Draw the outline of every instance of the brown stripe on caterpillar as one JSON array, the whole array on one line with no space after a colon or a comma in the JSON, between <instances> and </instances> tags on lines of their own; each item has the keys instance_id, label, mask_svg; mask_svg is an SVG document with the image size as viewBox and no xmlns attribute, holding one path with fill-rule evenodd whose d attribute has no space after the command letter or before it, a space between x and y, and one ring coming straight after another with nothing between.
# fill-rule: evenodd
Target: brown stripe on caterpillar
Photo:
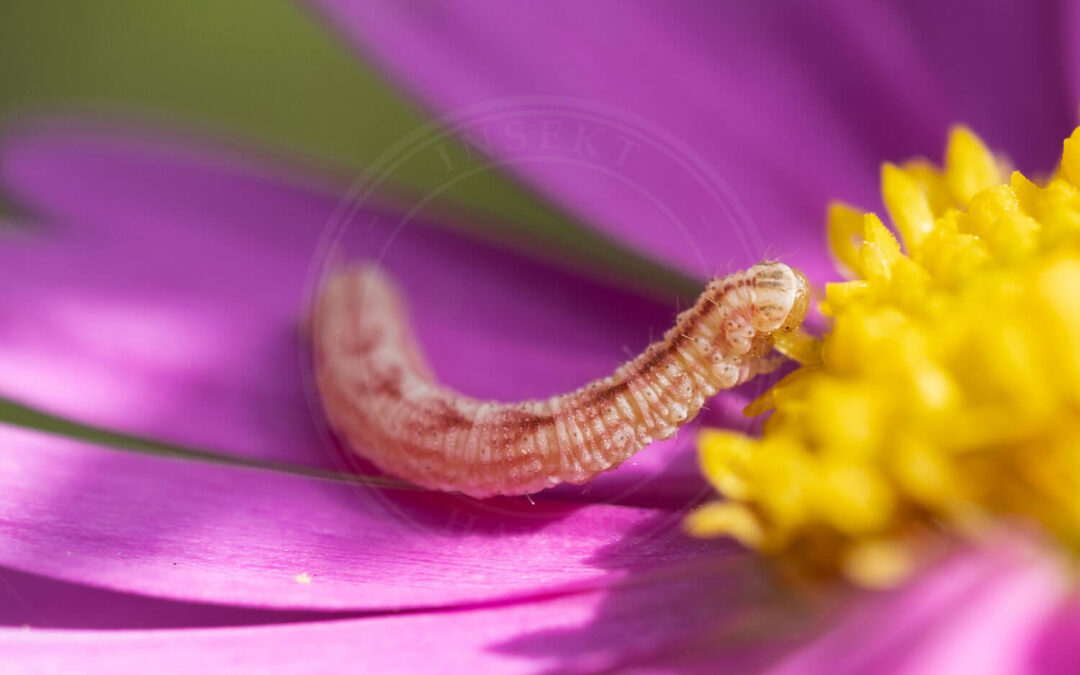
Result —
<instances>
[{"instance_id":1,"label":"brown stripe on caterpillar","mask_svg":"<svg viewBox=\"0 0 1080 675\"><path fill-rule=\"evenodd\" d=\"M580 483L617 466L652 441L667 438L698 413L705 401L719 390L732 387L759 373L774 369L781 361L771 350L773 333L794 330L804 320L809 304L808 282L800 272L778 262L763 262L747 270L711 281L694 305L679 315L673 328L640 355L616 369L615 373L567 394L543 400L508 403L475 400L436 383L411 332L396 287L376 265L359 266L337 276L322 289L312 319L317 383L329 422L351 449L390 473L431 489L458 491L474 497L527 494L564 482Z\"/></svg>"}]
</instances>

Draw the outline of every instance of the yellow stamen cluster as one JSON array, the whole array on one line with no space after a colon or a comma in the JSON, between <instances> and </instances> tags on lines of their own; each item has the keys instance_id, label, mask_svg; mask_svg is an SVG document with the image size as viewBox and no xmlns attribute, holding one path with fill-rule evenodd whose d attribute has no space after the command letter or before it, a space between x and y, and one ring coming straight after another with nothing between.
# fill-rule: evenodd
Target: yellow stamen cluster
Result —
<instances>
[{"instance_id":1,"label":"yellow stamen cluster","mask_svg":"<svg viewBox=\"0 0 1080 675\"><path fill-rule=\"evenodd\" d=\"M835 204L829 215L830 248L853 280L828 285L820 310L832 320L828 333L815 345L799 344L796 355L804 364L748 407L748 415L773 410L759 440L724 431L706 431L700 438L703 471L726 499L701 508L688 519L689 531L702 536L729 535L758 550L816 573L841 574L867 587L893 584L910 571L917 550L933 531L976 538L1004 518L1034 522L1072 549L1080 549L1080 128L1066 142L1060 171L1042 186L1006 169L969 130L953 132L942 171L925 161L883 167L883 199L904 249L877 216Z\"/></svg>"}]
</instances>

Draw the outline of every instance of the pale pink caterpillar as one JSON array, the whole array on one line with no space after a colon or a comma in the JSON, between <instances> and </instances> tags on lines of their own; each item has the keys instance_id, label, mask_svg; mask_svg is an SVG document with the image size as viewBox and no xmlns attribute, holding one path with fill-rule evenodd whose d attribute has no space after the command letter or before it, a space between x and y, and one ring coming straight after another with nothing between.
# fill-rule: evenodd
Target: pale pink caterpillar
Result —
<instances>
[{"instance_id":1,"label":"pale pink caterpillar","mask_svg":"<svg viewBox=\"0 0 1080 675\"><path fill-rule=\"evenodd\" d=\"M694 306L679 315L674 327L637 357L617 369L613 375L548 400L505 403L475 400L436 383L412 334L395 287L377 266L356 267L332 279L322 290L312 319L317 383L330 424L353 450L384 470L425 487L478 497L527 494L563 482L580 483L617 466L654 440L667 438L698 413L705 401L720 389L730 388L777 364L777 357L770 355L773 332L792 330L802 322L809 304L808 282L800 272L780 263L764 262L744 271L711 281Z\"/></svg>"}]
</instances>

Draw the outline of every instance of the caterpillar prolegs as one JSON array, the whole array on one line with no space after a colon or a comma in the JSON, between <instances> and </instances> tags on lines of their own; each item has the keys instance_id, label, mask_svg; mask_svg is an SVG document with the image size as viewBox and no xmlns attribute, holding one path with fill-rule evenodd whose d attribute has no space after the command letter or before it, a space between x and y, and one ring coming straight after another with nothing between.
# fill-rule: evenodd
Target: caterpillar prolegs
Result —
<instances>
[{"instance_id":1,"label":"caterpillar prolegs","mask_svg":"<svg viewBox=\"0 0 1080 675\"><path fill-rule=\"evenodd\" d=\"M409 328L404 306L394 285L376 265L357 266L333 278L322 290L312 319L317 383L329 422L352 449L386 471L431 489L460 492L475 497L528 494L562 482L581 483L617 466L651 442L667 438L697 414L708 397L776 366L779 358L771 352L773 333L793 330L804 320L809 304L808 284L802 273L778 262L763 262L744 271L712 280L692 307L678 315L674 328L612 374L572 392L547 399L510 403L476 400L437 384Z\"/></svg>"}]
</instances>

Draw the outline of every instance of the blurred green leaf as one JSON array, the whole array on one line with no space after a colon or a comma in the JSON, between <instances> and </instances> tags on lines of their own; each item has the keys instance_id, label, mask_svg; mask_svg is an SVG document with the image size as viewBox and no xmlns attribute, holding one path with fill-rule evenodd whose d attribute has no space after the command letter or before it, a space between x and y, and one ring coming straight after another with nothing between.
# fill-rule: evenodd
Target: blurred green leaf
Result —
<instances>
[{"instance_id":1,"label":"blurred green leaf","mask_svg":"<svg viewBox=\"0 0 1080 675\"><path fill-rule=\"evenodd\" d=\"M243 456L164 442L71 421L25 405L9 399L0 398L0 422L64 437L76 438L85 442L117 450L169 458L262 470L333 481L367 485L390 489L417 490L417 486L389 477L360 475Z\"/></svg>"},{"instance_id":2,"label":"blurred green leaf","mask_svg":"<svg viewBox=\"0 0 1080 675\"><path fill-rule=\"evenodd\" d=\"M284 0L185 0L181 2L146 2L142 0L5 0L0 11L0 121L37 111L89 106L160 113L218 127L359 171L401 138L427 123L425 119L344 45L318 16ZM504 239L515 239L584 270L668 297L697 295L697 281L645 259L575 223L507 179L491 172L482 172L448 189L446 201L494 217L476 220L498 223ZM403 184L421 190L433 189L445 180L445 166L414 161L394 174ZM490 227L480 229L487 234L500 234Z\"/></svg>"}]
</instances>

